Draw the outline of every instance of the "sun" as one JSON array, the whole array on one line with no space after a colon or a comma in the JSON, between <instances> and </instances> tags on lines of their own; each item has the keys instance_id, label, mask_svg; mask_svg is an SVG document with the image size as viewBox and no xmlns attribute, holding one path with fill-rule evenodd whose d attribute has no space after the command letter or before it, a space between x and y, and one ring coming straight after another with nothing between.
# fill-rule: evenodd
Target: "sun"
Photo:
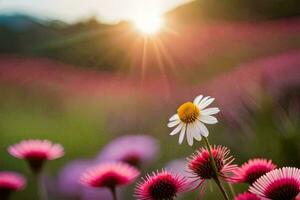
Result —
<instances>
[{"instance_id":1,"label":"sun","mask_svg":"<svg viewBox=\"0 0 300 200\"><path fill-rule=\"evenodd\" d=\"M158 15L153 14L155 13L144 13L144 14L134 17L133 21L135 26L138 31L146 35L153 35L159 32L161 29L163 25L163 18Z\"/></svg>"}]
</instances>

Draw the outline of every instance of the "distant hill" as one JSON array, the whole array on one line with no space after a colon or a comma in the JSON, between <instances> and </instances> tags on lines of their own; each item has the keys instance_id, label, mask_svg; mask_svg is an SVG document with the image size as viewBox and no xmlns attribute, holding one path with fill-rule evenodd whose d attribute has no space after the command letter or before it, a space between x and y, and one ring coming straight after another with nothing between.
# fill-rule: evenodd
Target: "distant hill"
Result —
<instances>
[{"instance_id":1,"label":"distant hill","mask_svg":"<svg viewBox=\"0 0 300 200\"><path fill-rule=\"evenodd\" d=\"M0 26L2 27L6 27L16 31L21 31L30 29L36 26L42 26L43 23L46 23L41 20L30 16L25 15L21 15L15 14L17 15L0 15Z\"/></svg>"},{"instance_id":2,"label":"distant hill","mask_svg":"<svg viewBox=\"0 0 300 200\"><path fill-rule=\"evenodd\" d=\"M53 25L58 23L43 20L33 17L25 15L2 15L0 18L0 52L5 53L28 53L28 49L42 41L57 37L59 35L56 26ZM60 22L60 26L62 26L64 22Z\"/></svg>"},{"instance_id":3,"label":"distant hill","mask_svg":"<svg viewBox=\"0 0 300 200\"><path fill-rule=\"evenodd\" d=\"M215 0L195 0L190 3L182 5L166 14L168 17L173 18L180 22L188 23L192 21L212 19L219 20L258 20L275 19L288 17L299 16L300 14L300 0L229 0L225 1Z\"/></svg>"},{"instance_id":4,"label":"distant hill","mask_svg":"<svg viewBox=\"0 0 300 200\"><path fill-rule=\"evenodd\" d=\"M0 16L0 53L4 54L11 53L25 55L41 56L53 58L65 62L75 64L81 66L87 66L105 69L105 66L109 66L110 70L114 68L114 63L116 59L105 60L103 56L111 44L109 38L119 32L115 29L121 25L110 25L102 24L93 19L75 24L68 24L58 21L47 21L24 15L14 15L6 16ZM114 56L120 57L117 52L112 54Z\"/></svg>"}]
</instances>

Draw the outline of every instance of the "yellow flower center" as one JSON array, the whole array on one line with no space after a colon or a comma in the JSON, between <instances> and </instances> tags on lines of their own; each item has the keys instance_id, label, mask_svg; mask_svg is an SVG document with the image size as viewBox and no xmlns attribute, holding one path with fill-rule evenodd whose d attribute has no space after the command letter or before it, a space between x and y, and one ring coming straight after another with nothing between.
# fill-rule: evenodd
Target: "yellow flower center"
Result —
<instances>
[{"instance_id":1,"label":"yellow flower center","mask_svg":"<svg viewBox=\"0 0 300 200\"><path fill-rule=\"evenodd\" d=\"M197 106L191 102L187 102L187 103L182 104L177 110L178 115L181 121L185 123L191 123L195 122L200 115L200 111L198 107L199 106Z\"/></svg>"}]
</instances>

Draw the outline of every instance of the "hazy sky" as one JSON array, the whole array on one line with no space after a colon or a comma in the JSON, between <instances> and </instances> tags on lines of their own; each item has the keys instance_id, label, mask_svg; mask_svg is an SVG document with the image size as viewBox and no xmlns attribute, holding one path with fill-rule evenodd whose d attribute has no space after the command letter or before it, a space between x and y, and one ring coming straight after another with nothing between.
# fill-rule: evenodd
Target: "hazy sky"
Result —
<instances>
[{"instance_id":1,"label":"hazy sky","mask_svg":"<svg viewBox=\"0 0 300 200\"><path fill-rule=\"evenodd\" d=\"M137 16L141 13L150 12L162 13L173 8L191 0L0 0L0 13L23 12L31 14L40 16L53 18L58 19L62 19L69 22L73 22L79 19L86 18L92 15L97 16L103 21L108 22L116 22L123 19L131 19Z\"/></svg>"}]
</instances>

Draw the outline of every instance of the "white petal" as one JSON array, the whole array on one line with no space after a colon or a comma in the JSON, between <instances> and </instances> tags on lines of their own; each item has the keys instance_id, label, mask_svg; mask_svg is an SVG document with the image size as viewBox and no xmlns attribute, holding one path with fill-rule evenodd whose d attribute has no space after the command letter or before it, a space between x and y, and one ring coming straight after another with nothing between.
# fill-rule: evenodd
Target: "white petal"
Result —
<instances>
[{"instance_id":1,"label":"white petal","mask_svg":"<svg viewBox=\"0 0 300 200\"><path fill-rule=\"evenodd\" d=\"M179 138L179 144L182 144L185 134L186 129L186 125L185 124L181 130Z\"/></svg>"},{"instance_id":2,"label":"white petal","mask_svg":"<svg viewBox=\"0 0 300 200\"><path fill-rule=\"evenodd\" d=\"M188 126L187 127L187 131L186 129L187 135L187 140L189 145L192 146L193 144L193 129L191 128L194 128L190 125Z\"/></svg>"},{"instance_id":3,"label":"white petal","mask_svg":"<svg viewBox=\"0 0 300 200\"><path fill-rule=\"evenodd\" d=\"M202 138L200 133L200 129L197 125L198 122L197 122L193 123L194 128L193 126L194 130L193 132L193 136L197 141L201 141Z\"/></svg>"},{"instance_id":4,"label":"white petal","mask_svg":"<svg viewBox=\"0 0 300 200\"><path fill-rule=\"evenodd\" d=\"M178 114L174 114L173 116L169 118L169 122L170 121L178 120L179 118Z\"/></svg>"},{"instance_id":5,"label":"white petal","mask_svg":"<svg viewBox=\"0 0 300 200\"><path fill-rule=\"evenodd\" d=\"M180 122L180 120L176 120L176 121L169 122L167 126L170 128L175 126L179 124Z\"/></svg>"},{"instance_id":6,"label":"white petal","mask_svg":"<svg viewBox=\"0 0 300 200\"><path fill-rule=\"evenodd\" d=\"M202 110L211 104L215 99L216 98L210 98L208 99L204 101L203 102L204 98L199 104L199 106L201 110Z\"/></svg>"},{"instance_id":7,"label":"white petal","mask_svg":"<svg viewBox=\"0 0 300 200\"><path fill-rule=\"evenodd\" d=\"M203 95L200 95L196 97L193 102L194 104L198 105L201 100L203 97Z\"/></svg>"},{"instance_id":8,"label":"white petal","mask_svg":"<svg viewBox=\"0 0 300 200\"><path fill-rule=\"evenodd\" d=\"M204 115L211 115L216 114L221 111L220 110L220 109L215 107L213 108L208 108L201 111L201 114Z\"/></svg>"},{"instance_id":9,"label":"white petal","mask_svg":"<svg viewBox=\"0 0 300 200\"><path fill-rule=\"evenodd\" d=\"M202 136L203 135L205 137L207 137L209 134L209 132L207 128L202 122L198 122L197 125L199 128Z\"/></svg>"},{"instance_id":10,"label":"white petal","mask_svg":"<svg viewBox=\"0 0 300 200\"><path fill-rule=\"evenodd\" d=\"M208 124L215 124L219 121L214 117L212 116L202 115L201 114L200 119L201 121Z\"/></svg>"},{"instance_id":11,"label":"white petal","mask_svg":"<svg viewBox=\"0 0 300 200\"><path fill-rule=\"evenodd\" d=\"M175 135L180 132L180 131L182 128L182 124L180 124L169 134L171 135Z\"/></svg>"},{"instance_id":12,"label":"white petal","mask_svg":"<svg viewBox=\"0 0 300 200\"><path fill-rule=\"evenodd\" d=\"M199 102L198 106L199 106L209 99L210 97L211 96L207 96L205 97Z\"/></svg>"},{"instance_id":13,"label":"white petal","mask_svg":"<svg viewBox=\"0 0 300 200\"><path fill-rule=\"evenodd\" d=\"M201 141L202 138L200 133L199 132L195 132L194 134L194 138L198 141Z\"/></svg>"}]
</instances>

